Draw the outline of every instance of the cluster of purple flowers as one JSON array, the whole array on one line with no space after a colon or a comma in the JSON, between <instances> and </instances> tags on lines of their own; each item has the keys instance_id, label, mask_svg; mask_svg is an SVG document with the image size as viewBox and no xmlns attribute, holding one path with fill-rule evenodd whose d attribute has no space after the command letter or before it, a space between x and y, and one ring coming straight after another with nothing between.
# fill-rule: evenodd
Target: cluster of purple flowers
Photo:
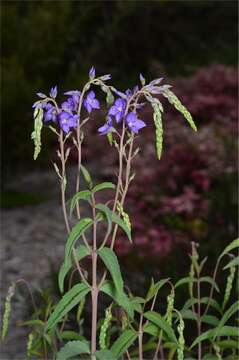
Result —
<instances>
[{"instance_id":1,"label":"cluster of purple flowers","mask_svg":"<svg viewBox=\"0 0 239 360\"><path fill-rule=\"evenodd\" d=\"M105 125L104 125L98 129L99 133L102 135L108 134L110 132L114 131L113 122L113 116L117 124L121 123L121 122L125 115L126 115L125 119L127 127L134 133L138 133L140 129L146 126L146 125L142 120L138 119L136 112L130 112L126 114L128 115L125 114L126 110L127 102L128 101L123 98L120 98L116 99L113 105L109 110L107 117L107 121ZM130 90L127 90L126 94L126 98L130 96L131 94Z\"/></svg>"},{"instance_id":2,"label":"cluster of purple flowers","mask_svg":"<svg viewBox=\"0 0 239 360\"><path fill-rule=\"evenodd\" d=\"M32 107L41 107L44 111L44 121L47 122L51 121L59 124L60 128L66 133L67 133L73 128L77 127L79 118L79 115L77 114L81 93L81 92L77 90L73 90L64 93L64 95L68 96L67 100L62 103L58 108L54 102L50 100L46 102L36 102ZM95 97L94 91L90 91L87 95L83 102L84 106L89 114L94 109L99 109L100 107L99 101ZM51 89L49 94L51 99L55 100L57 93L57 88L56 86ZM47 98L46 94L40 93L36 94L41 98Z\"/></svg>"},{"instance_id":3,"label":"cluster of purple flowers","mask_svg":"<svg viewBox=\"0 0 239 360\"><path fill-rule=\"evenodd\" d=\"M63 94L69 97L59 106L56 105L55 99L57 95L57 86L51 88L49 95L49 97L42 93L37 93L38 96L43 99L35 103L32 107L41 107L44 111L44 121L47 122L51 121L58 124L63 131L67 134L72 128L76 128L80 120L78 112L81 95L81 92L77 90L68 91ZM113 123L115 119L116 124L120 124L125 118L125 123L129 130L134 133L138 133L140 129L146 126L144 122L138 118L135 111L127 112L127 103L130 97L140 89L136 86L133 91L129 90L123 93L114 89L115 93L119 96L109 110L107 116L107 122L97 130L101 135L105 135L115 130ZM94 91L90 90L83 100L83 105L89 114L91 113L93 109L100 109L100 102L96 99ZM89 79L94 81L95 75L95 69L93 66L89 72ZM108 80L112 77L108 74L99 78L102 82ZM141 82L143 81L141 76ZM141 105L137 105L137 108Z\"/></svg>"}]
</instances>

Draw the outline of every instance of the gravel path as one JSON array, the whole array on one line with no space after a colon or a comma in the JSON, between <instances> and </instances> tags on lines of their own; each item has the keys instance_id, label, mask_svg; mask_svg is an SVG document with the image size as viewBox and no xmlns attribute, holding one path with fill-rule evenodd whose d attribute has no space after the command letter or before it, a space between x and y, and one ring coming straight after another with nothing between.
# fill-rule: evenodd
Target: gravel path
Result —
<instances>
[{"instance_id":1,"label":"gravel path","mask_svg":"<svg viewBox=\"0 0 239 360\"><path fill-rule=\"evenodd\" d=\"M1 289L1 309L3 306L3 300L10 284L18 279L23 278L31 284L43 287L48 282L52 264L56 267L62 260L64 252L65 236L65 229L59 201L59 189L55 173L51 172L36 172L22 177L12 182L9 186L10 189L19 191L37 193L48 200L38 205L21 207L8 210L3 210L1 214L1 223L2 227L1 236L1 260L2 266ZM1 360L21 360L26 359L26 346L27 338L25 329L16 326L16 321L25 320L24 315L27 310L26 298L18 295L13 298L9 334L1 348ZM69 178L74 180L75 169L71 168L69 172ZM68 188L71 190L73 185L69 179Z\"/></svg>"}]
</instances>

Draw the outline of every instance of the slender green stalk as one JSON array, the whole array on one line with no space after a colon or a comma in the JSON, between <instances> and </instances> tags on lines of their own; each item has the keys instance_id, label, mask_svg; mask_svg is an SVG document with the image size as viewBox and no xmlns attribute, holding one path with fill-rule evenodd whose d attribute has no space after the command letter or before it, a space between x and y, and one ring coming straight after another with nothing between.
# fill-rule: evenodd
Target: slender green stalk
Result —
<instances>
[{"instance_id":1,"label":"slender green stalk","mask_svg":"<svg viewBox=\"0 0 239 360\"><path fill-rule=\"evenodd\" d=\"M92 304L92 308L91 341L91 352L92 356L93 356L96 350L96 346L97 324L97 319L98 299L98 295L99 291L97 283L97 224L95 202L94 194L92 194L92 214L94 223L93 224L93 238L92 255L91 253L92 259L92 283L91 292Z\"/></svg>"}]
</instances>

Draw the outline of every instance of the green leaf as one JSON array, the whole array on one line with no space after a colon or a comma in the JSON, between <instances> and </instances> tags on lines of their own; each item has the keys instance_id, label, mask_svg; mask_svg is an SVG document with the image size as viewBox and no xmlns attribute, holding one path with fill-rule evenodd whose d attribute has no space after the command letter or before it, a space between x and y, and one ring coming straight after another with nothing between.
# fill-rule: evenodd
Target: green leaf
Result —
<instances>
[{"instance_id":1,"label":"green leaf","mask_svg":"<svg viewBox=\"0 0 239 360\"><path fill-rule=\"evenodd\" d=\"M50 316L47 322L46 327L46 331L48 331L58 323L73 307L77 305L82 298L90 291L90 289L86 284L82 283L81 284L77 284L65 294L56 306L53 312Z\"/></svg>"},{"instance_id":2,"label":"green leaf","mask_svg":"<svg viewBox=\"0 0 239 360\"><path fill-rule=\"evenodd\" d=\"M72 266L72 261L70 257L65 261L64 261L60 268L58 276L58 282L61 293L63 293L64 289L64 280L67 274L71 268ZM85 257L90 254L90 250L84 245L79 245L76 250L76 256L78 261L79 261Z\"/></svg>"},{"instance_id":3,"label":"green leaf","mask_svg":"<svg viewBox=\"0 0 239 360\"><path fill-rule=\"evenodd\" d=\"M236 257L229 262L223 269L224 270L225 270L231 267L239 266L239 256Z\"/></svg>"},{"instance_id":4,"label":"green leaf","mask_svg":"<svg viewBox=\"0 0 239 360\"><path fill-rule=\"evenodd\" d=\"M41 150L41 132L43 125L43 109L39 108L35 108L34 113L34 130L31 135L31 137L34 142L35 149L34 150L34 160L36 160Z\"/></svg>"},{"instance_id":5,"label":"green leaf","mask_svg":"<svg viewBox=\"0 0 239 360\"><path fill-rule=\"evenodd\" d=\"M148 324L144 326L144 332L156 337L158 337L160 333L159 327L155 325L152 323L148 323Z\"/></svg>"},{"instance_id":6,"label":"green leaf","mask_svg":"<svg viewBox=\"0 0 239 360\"><path fill-rule=\"evenodd\" d=\"M111 219L111 221L117 224L126 234L130 242L132 243L131 231L129 228L121 218L117 215L107 206L102 204L98 204L97 206L96 204L96 208L102 212L107 216L107 219Z\"/></svg>"},{"instance_id":7,"label":"green leaf","mask_svg":"<svg viewBox=\"0 0 239 360\"><path fill-rule=\"evenodd\" d=\"M132 243L131 231L127 225L125 223L119 216L112 212L112 221L118 225L126 234L130 242Z\"/></svg>"},{"instance_id":8,"label":"green leaf","mask_svg":"<svg viewBox=\"0 0 239 360\"><path fill-rule=\"evenodd\" d=\"M112 211L108 208L109 207L103 204L97 204L96 207L99 211L104 214L106 218L108 223L107 235L105 236L107 236L111 233L112 227Z\"/></svg>"},{"instance_id":9,"label":"green leaf","mask_svg":"<svg viewBox=\"0 0 239 360\"><path fill-rule=\"evenodd\" d=\"M81 169L84 179L87 184L90 190L91 189L93 188L93 184L90 174L86 168L82 165L81 164Z\"/></svg>"},{"instance_id":10,"label":"green leaf","mask_svg":"<svg viewBox=\"0 0 239 360\"><path fill-rule=\"evenodd\" d=\"M110 146L112 146L113 142L113 137L112 132L108 132L107 134L107 138L109 142Z\"/></svg>"},{"instance_id":11,"label":"green leaf","mask_svg":"<svg viewBox=\"0 0 239 360\"><path fill-rule=\"evenodd\" d=\"M96 351L96 354L95 352L96 359L101 360L117 360L117 359L114 355L112 351L105 349L104 350Z\"/></svg>"},{"instance_id":12,"label":"green leaf","mask_svg":"<svg viewBox=\"0 0 239 360\"><path fill-rule=\"evenodd\" d=\"M90 218L82 218L73 228L67 239L65 250L65 259L64 261L66 264L71 261L71 255L72 249L76 240L93 224L93 220Z\"/></svg>"},{"instance_id":13,"label":"green leaf","mask_svg":"<svg viewBox=\"0 0 239 360\"><path fill-rule=\"evenodd\" d=\"M146 296L146 302L150 301L161 288L167 283L168 283L169 279L169 278L165 279L162 279L156 283L152 282L148 292Z\"/></svg>"},{"instance_id":14,"label":"green leaf","mask_svg":"<svg viewBox=\"0 0 239 360\"><path fill-rule=\"evenodd\" d=\"M126 294L123 290L118 292L113 283L113 282L107 280L107 281L104 282L101 287L100 290L109 296L116 301L117 304L126 310L126 311L131 318L134 318L134 307L130 300Z\"/></svg>"},{"instance_id":15,"label":"green leaf","mask_svg":"<svg viewBox=\"0 0 239 360\"><path fill-rule=\"evenodd\" d=\"M156 325L166 333L170 339L172 341L176 343L177 343L177 340L173 330L169 325L163 318L162 316L157 313L153 311L149 311L145 313L144 312L144 317Z\"/></svg>"},{"instance_id":16,"label":"green leaf","mask_svg":"<svg viewBox=\"0 0 239 360\"><path fill-rule=\"evenodd\" d=\"M130 329L129 330L125 330L115 342L112 346L111 349L112 353L114 354L117 359L122 356L129 347L133 344L137 337L137 333Z\"/></svg>"},{"instance_id":17,"label":"green leaf","mask_svg":"<svg viewBox=\"0 0 239 360\"><path fill-rule=\"evenodd\" d=\"M83 354L90 354L90 350L89 343L85 341L69 341L57 354L57 360L66 360L76 355Z\"/></svg>"},{"instance_id":18,"label":"green leaf","mask_svg":"<svg viewBox=\"0 0 239 360\"><path fill-rule=\"evenodd\" d=\"M203 341L212 339L215 335L216 333L217 335L215 336L233 336L238 337L238 328L236 327L228 326L224 326L219 330L219 332L217 328L210 330L207 331L198 336L193 343L190 348L191 349L199 343Z\"/></svg>"},{"instance_id":19,"label":"green leaf","mask_svg":"<svg viewBox=\"0 0 239 360\"><path fill-rule=\"evenodd\" d=\"M59 334L59 335L62 341L63 340L81 340L79 341L85 340L83 336L79 335L80 334L74 331L63 331L63 332Z\"/></svg>"},{"instance_id":20,"label":"green leaf","mask_svg":"<svg viewBox=\"0 0 239 360\"><path fill-rule=\"evenodd\" d=\"M38 319L34 319L36 320L29 320L24 322L19 325L23 326L44 326L45 324L42 320Z\"/></svg>"},{"instance_id":21,"label":"green leaf","mask_svg":"<svg viewBox=\"0 0 239 360\"><path fill-rule=\"evenodd\" d=\"M215 288L217 292L220 292L219 288L217 284L211 277L207 276L203 277L202 276L199 280L201 281L199 282L205 282L210 284Z\"/></svg>"},{"instance_id":22,"label":"green leaf","mask_svg":"<svg viewBox=\"0 0 239 360\"><path fill-rule=\"evenodd\" d=\"M145 303L145 300L143 298L137 297L132 297L131 299L130 297L130 301L132 308L133 306L133 309L139 313L143 312L142 311L142 305L140 305Z\"/></svg>"},{"instance_id":23,"label":"green leaf","mask_svg":"<svg viewBox=\"0 0 239 360\"><path fill-rule=\"evenodd\" d=\"M176 288L182 285L190 283L196 282L197 280L189 276L190 277L185 277L181 279L175 284L175 288Z\"/></svg>"},{"instance_id":24,"label":"green leaf","mask_svg":"<svg viewBox=\"0 0 239 360\"><path fill-rule=\"evenodd\" d=\"M112 249L105 247L98 250L98 253L101 259L110 273L117 291L122 292L123 290L123 286L124 286L118 261L117 257Z\"/></svg>"},{"instance_id":25,"label":"green leaf","mask_svg":"<svg viewBox=\"0 0 239 360\"><path fill-rule=\"evenodd\" d=\"M218 336L217 334L226 323L228 320L234 313L239 311L239 300L237 301L231 305L229 309L227 309L223 315L218 325L216 333L214 337L214 339Z\"/></svg>"},{"instance_id":26,"label":"green leaf","mask_svg":"<svg viewBox=\"0 0 239 360\"><path fill-rule=\"evenodd\" d=\"M220 348L225 349L227 348L232 349L239 349L239 343L237 341L230 339L226 340L218 341L216 343Z\"/></svg>"},{"instance_id":27,"label":"green leaf","mask_svg":"<svg viewBox=\"0 0 239 360\"><path fill-rule=\"evenodd\" d=\"M115 185L111 182L104 182L100 184L98 184L95 186L94 187L92 190L93 193L106 189L115 189Z\"/></svg>"},{"instance_id":28,"label":"green leaf","mask_svg":"<svg viewBox=\"0 0 239 360\"><path fill-rule=\"evenodd\" d=\"M70 216L72 216L73 211L76 205L79 200L86 200L88 201L90 199L91 195L91 191L87 190L82 190L84 191L81 191L77 193L72 197L70 205Z\"/></svg>"},{"instance_id":29,"label":"green leaf","mask_svg":"<svg viewBox=\"0 0 239 360\"><path fill-rule=\"evenodd\" d=\"M236 239L229 244L224 250L220 256L219 258L221 259L224 255L228 253L232 250L239 247L239 238L237 239Z\"/></svg>"},{"instance_id":30,"label":"green leaf","mask_svg":"<svg viewBox=\"0 0 239 360\"><path fill-rule=\"evenodd\" d=\"M177 97L171 90L168 89L164 91L163 94L174 107L181 113L188 122L191 127L194 131L197 131L197 128L190 113L189 112Z\"/></svg>"}]
</instances>

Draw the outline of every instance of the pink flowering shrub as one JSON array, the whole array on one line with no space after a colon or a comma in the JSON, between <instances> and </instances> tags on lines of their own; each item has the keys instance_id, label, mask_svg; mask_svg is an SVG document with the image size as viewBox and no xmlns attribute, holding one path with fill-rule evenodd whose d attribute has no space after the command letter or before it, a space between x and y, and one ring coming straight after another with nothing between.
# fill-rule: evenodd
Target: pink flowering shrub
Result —
<instances>
[{"instance_id":1,"label":"pink flowering shrub","mask_svg":"<svg viewBox=\"0 0 239 360\"><path fill-rule=\"evenodd\" d=\"M190 77L184 78L178 78L171 82L174 86L176 95L184 99L185 104L195 119L201 130L192 136L190 129L184 126L181 118L175 109L164 103L166 109L164 127L164 145L165 149L159 165L155 159L154 128L151 122L152 114L151 108L147 105L141 112L141 117L146 122L147 126L144 130L144 137L140 139L142 147L141 153L134 164L136 171L136 178L129 189L128 207L134 221L133 225L135 242L135 246L129 246L118 237L116 244L116 251L123 256L136 251L138 256L155 256L168 254L175 244L189 244L190 239L198 241L205 239L210 232L209 214L213 203L212 192L218 188L218 179L223 179L225 174L229 175L235 173L235 138L237 113L236 98L238 88L236 69L222 65L213 65L200 69ZM104 166L98 171L106 178L116 170L117 160L115 153L108 150L106 138L92 148L89 136L83 148L83 157L91 158L95 162L96 170L99 165L95 160L101 154L101 162ZM99 117L93 114L93 120L89 124L92 135L96 134L99 124ZM221 213L214 217L218 223L218 233L225 226L224 215ZM73 161L77 155L73 152L71 156ZM101 146L104 140L106 146Z\"/></svg>"}]
</instances>

